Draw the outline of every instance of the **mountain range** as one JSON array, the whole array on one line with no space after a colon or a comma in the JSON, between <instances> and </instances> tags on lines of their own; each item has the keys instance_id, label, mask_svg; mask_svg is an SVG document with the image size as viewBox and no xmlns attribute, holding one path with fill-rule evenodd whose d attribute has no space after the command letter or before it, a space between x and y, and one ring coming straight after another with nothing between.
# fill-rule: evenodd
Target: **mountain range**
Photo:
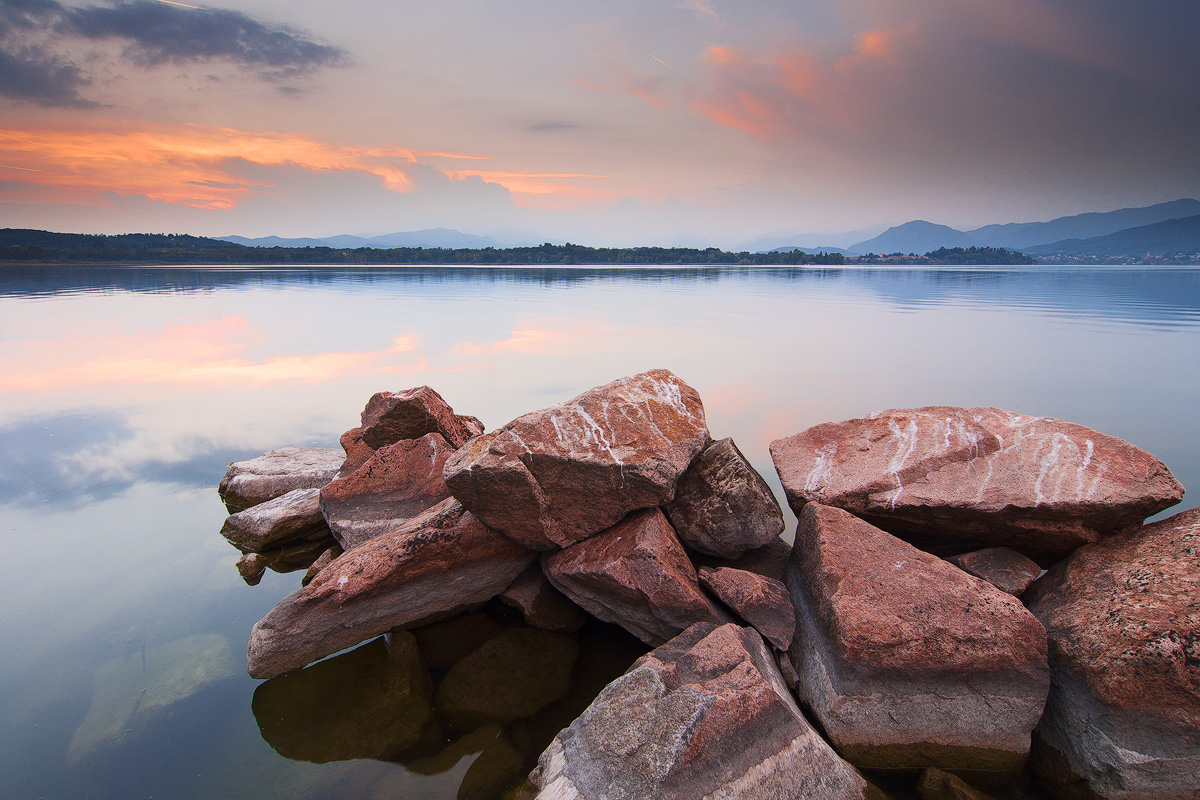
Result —
<instances>
[{"instance_id":1,"label":"mountain range","mask_svg":"<svg viewBox=\"0 0 1200 800\"><path fill-rule=\"evenodd\" d=\"M414 247L456 249L462 248L479 249L490 247L497 248L514 246L514 242L501 242L491 237L470 234L447 228L432 228L409 232L400 232L369 237L342 235L320 238L283 238L275 236L252 238L237 236L213 237L220 240L252 247L303 247L368 248L384 249L403 247Z\"/></svg>"}]
</instances>

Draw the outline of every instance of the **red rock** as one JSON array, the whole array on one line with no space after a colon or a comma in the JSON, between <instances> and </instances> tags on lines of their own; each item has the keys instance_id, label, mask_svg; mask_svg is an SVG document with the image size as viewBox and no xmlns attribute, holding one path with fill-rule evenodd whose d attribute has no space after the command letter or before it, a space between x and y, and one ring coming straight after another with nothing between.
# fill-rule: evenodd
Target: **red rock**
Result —
<instances>
[{"instance_id":1,"label":"red rock","mask_svg":"<svg viewBox=\"0 0 1200 800\"><path fill-rule=\"evenodd\" d=\"M254 459L232 463L219 485L218 492L232 514L298 489L319 488L333 479L344 460L342 451L334 449L287 447L268 452Z\"/></svg>"},{"instance_id":2,"label":"red rock","mask_svg":"<svg viewBox=\"0 0 1200 800\"><path fill-rule=\"evenodd\" d=\"M223 524L221 534L229 541L244 552L254 551L259 552L306 539L326 538L331 534L319 507L319 489L297 489L232 515Z\"/></svg>"},{"instance_id":3,"label":"red rock","mask_svg":"<svg viewBox=\"0 0 1200 800\"><path fill-rule=\"evenodd\" d=\"M453 450L439 434L433 432L418 439L403 440L380 448L350 475L335 479L320 490L320 506L333 534L347 551L383 532L393 529L449 497L449 492L442 477L443 466Z\"/></svg>"},{"instance_id":4,"label":"red rock","mask_svg":"<svg viewBox=\"0 0 1200 800\"><path fill-rule=\"evenodd\" d=\"M788 580L797 616L797 630L790 652L800 678L796 694L811 708L841 756L857 766L871 768L968 770L1002 779L1018 774L1029 753L1030 735L1041 714L1049 686L1045 630L1013 596L838 509L809 502L801 514Z\"/></svg>"},{"instance_id":5,"label":"red rock","mask_svg":"<svg viewBox=\"0 0 1200 800\"><path fill-rule=\"evenodd\" d=\"M769 650L756 632L733 625L697 625L636 662L625 675L608 685L586 711L550 743L530 778L538 800L609 800L616 799L694 800L698 798L804 798L812 800L882 797L851 767L838 757L805 720L775 667Z\"/></svg>"},{"instance_id":6,"label":"red rock","mask_svg":"<svg viewBox=\"0 0 1200 800\"><path fill-rule=\"evenodd\" d=\"M310 566L301 580L301 585L306 586L326 567L344 552L340 545L334 544L324 551Z\"/></svg>"},{"instance_id":7,"label":"red rock","mask_svg":"<svg viewBox=\"0 0 1200 800\"><path fill-rule=\"evenodd\" d=\"M345 453L345 460L336 477L344 477L351 474L369 459L375 453L375 449L366 444L362 438L362 427L357 427L347 431L341 435L339 441Z\"/></svg>"},{"instance_id":8,"label":"red rock","mask_svg":"<svg viewBox=\"0 0 1200 800\"><path fill-rule=\"evenodd\" d=\"M500 596L500 601L520 610L527 625L548 631L573 632L582 627L587 618L585 613L552 585L538 563L532 563Z\"/></svg>"},{"instance_id":9,"label":"red rock","mask_svg":"<svg viewBox=\"0 0 1200 800\"><path fill-rule=\"evenodd\" d=\"M995 547L950 557L946 560L968 573L990 583L1005 592L1018 597L1040 576L1041 570L1037 563L1010 549Z\"/></svg>"},{"instance_id":10,"label":"red rock","mask_svg":"<svg viewBox=\"0 0 1200 800\"><path fill-rule=\"evenodd\" d=\"M783 583L786 579L787 568L792 548L792 544L780 538L776 538L764 546L748 551L736 558L729 559L710 556L703 554L694 554L693 561L697 568L706 567L713 569L727 567L751 572Z\"/></svg>"},{"instance_id":11,"label":"red rock","mask_svg":"<svg viewBox=\"0 0 1200 800\"><path fill-rule=\"evenodd\" d=\"M1065 795L1132 800L1193 800L1200 796L1200 545L1200 509L1193 509L1128 533L1085 546L1036 582L1026 593L1026 603L1048 630L1053 683L1045 714L1035 734L1034 766L1045 781Z\"/></svg>"},{"instance_id":12,"label":"red rock","mask_svg":"<svg viewBox=\"0 0 1200 800\"><path fill-rule=\"evenodd\" d=\"M778 649L787 650L791 643L795 629L795 613L787 587L781 582L750 572L728 568L713 569L701 568L698 572L699 583L708 589L732 611L752 626Z\"/></svg>"},{"instance_id":13,"label":"red rock","mask_svg":"<svg viewBox=\"0 0 1200 800\"><path fill-rule=\"evenodd\" d=\"M532 560L535 554L479 522L451 498L394 530L378 536L349 551L320 572L309 585L289 595L253 627L248 648L248 671L252 677L269 679L395 628L430 622L483 603L502 592Z\"/></svg>"},{"instance_id":14,"label":"red rock","mask_svg":"<svg viewBox=\"0 0 1200 800\"><path fill-rule=\"evenodd\" d=\"M741 453L730 437L711 444L692 463L680 479L673 500L663 507L682 542L700 552L726 558L736 558L745 552L768 544L785 530L783 514L768 485Z\"/></svg>"},{"instance_id":15,"label":"red rock","mask_svg":"<svg viewBox=\"0 0 1200 800\"><path fill-rule=\"evenodd\" d=\"M993 546L1010 547L1046 566L1080 546L1137 525L1148 516L1180 501L1183 489L1160 460L1129 444L1082 426L1050 418L1021 416L995 408L928 407L877 412L866 418L819 425L771 444L771 452L789 501L796 513L809 501L840 507L933 553L951 555Z\"/></svg>"},{"instance_id":16,"label":"red rock","mask_svg":"<svg viewBox=\"0 0 1200 800\"><path fill-rule=\"evenodd\" d=\"M709 441L699 394L667 370L655 370L592 389L566 403L519 417L496 431L472 439L448 460L444 476L452 494L480 520L534 549L550 550L574 544L619 522L629 511L661 505L673 498L678 478Z\"/></svg>"},{"instance_id":17,"label":"red rock","mask_svg":"<svg viewBox=\"0 0 1200 800\"><path fill-rule=\"evenodd\" d=\"M376 450L402 440L420 438L431 433L440 434L455 450L472 437L482 433L482 424L476 418L456 415L443 398L427 385L397 392L380 392L371 397L361 415L361 438L366 445Z\"/></svg>"},{"instance_id":18,"label":"red rock","mask_svg":"<svg viewBox=\"0 0 1200 800\"><path fill-rule=\"evenodd\" d=\"M917 787L921 800L993 800L990 796L972 787L960 778L954 775L935 768L929 768L924 771Z\"/></svg>"},{"instance_id":19,"label":"red rock","mask_svg":"<svg viewBox=\"0 0 1200 800\"><path fill-rule=\"evenodd\" d=\"M699 588L695 571L661 511L650 509L633 513L616 526L585 541L542 558L545 574L558 590L598 619L619 625L648 644L658 645L674 637L694 623L726 621Z\"/></svg>"}]
</instances>

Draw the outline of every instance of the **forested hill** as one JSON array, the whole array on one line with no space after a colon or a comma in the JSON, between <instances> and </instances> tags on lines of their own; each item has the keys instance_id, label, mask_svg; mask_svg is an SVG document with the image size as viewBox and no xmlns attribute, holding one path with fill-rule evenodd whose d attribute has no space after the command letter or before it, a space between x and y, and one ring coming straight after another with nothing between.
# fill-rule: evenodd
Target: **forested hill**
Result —
<instances>
[{"instance_id":1,"label":"forested hill","mask_svg":"<svg viewBox=\"0 0 1200 800\"><path fill-rule=\"evenodd\" d=\"M749 265L844 264L842 253L809 254L802 251L758 253L725 251L715 248L702 249L649 247L627 248L594 248L573 244L507 248L455 249L408 247L385 249L374 248L290 247L247 247L234 243L188 235L158 234L89 235L56 233L25 229L0 229L0 263L35 263L211 265L239 264L244 265L371 265L390 264L425 265Z\"/></svg>"}]
</instances>

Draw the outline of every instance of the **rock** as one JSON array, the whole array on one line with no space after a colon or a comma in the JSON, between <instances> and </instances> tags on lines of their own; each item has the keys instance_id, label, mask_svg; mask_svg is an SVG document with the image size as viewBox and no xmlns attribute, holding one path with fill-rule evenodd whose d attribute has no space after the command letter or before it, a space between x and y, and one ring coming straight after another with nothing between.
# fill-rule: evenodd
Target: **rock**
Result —
<instances>
[{"instance_id":1,"label":"rock","mask_svg":"<svg viewBox=\"0 0 1200 800\"><path fill-rule=\"evenodd\" d=\"M950 563L1018 598L1040 576L1041 570L1037 563L1009 548L995 547L947 558Z\"/></svg>"},{"instance_id":2,"label":"rock","mask_svg":"<svg viewBox=\"0 0 1200 800\"><path fill-rule=\"evenodd\" d=\"M695 571L662 512L655 508L634 513L607 531L556 553L542 557L545 574L556 588L581 607L599 619L619 625L648 644L658 645L672 638L696 622L727 622L699 588Z\"/></svg>"},{"instance_id":3,"label":"rock","mask_svg":"<svg viewBox=\"0 0 1200 800\"><path fill-rule=\"evenodd\" d=\"M259 553L244 553L235 564L239 574L248 585L255 586L260 582L271 561L267 557Z\"/></svg>"},{"instance_id":4,"label":"rock","mask_svg":"<svg viewBox=\"0 0 1200 800\"><path fill-rule=\"evenodd\" d=\"M319 488L333 479L345 459L342 451L334 449L287 447L268 452L254 459L232 463L219 484L218 492L232 514L298 489Z\"/></svg>"},{"instance_id":5,"label":"rock","mask_svg":"<svg viewBox=\"0 0 1200 800\"><path fill-rule=\"evenodd\" d=\"M326 567L344 552L340 546L335 544L326 549L308 569L301 580L301 585L306 586Z\"/></svg>"},{"instance_id":6,"label":"rock","mask_svg":"<svg viewBox=\"0 0 1200 800\"><path fill-rule=\"evenodd\" d=\"M810 502L801 513L788 581L797 616L797 631L789 653L800 677L797 695L813 712L840 754L857 767L881 769L917 769L933 766L999 780L1014 776L1022 769L1030 748L1030 735L1041 714L1049 686L1045 630L1013 596L838 509Z\"/></svg>"},{"instance_id":7,"label":"rock","mask_svg":"<svg viewBox=\"0 0 1200 800\"><path fill-rule=\"evenodd\" d=\"M351 474L369 459L375 453L375 449L366 444L362 438L362 427L356 427L343 433L339 439L341 445L345 453L345 459L336 476L340 478Z\"/></svg>"},{"instance_id":8,"label":"rock","mask_svg":"<svg viewBox=\"0 0 1200 800\"><path fill-rule=\"evenodd\" d=\"M324 539L331 534L319 507L320 488L297 489L229 516L221 528L221 534L234 545L243 551L259 552L307 539Z\"/></svg>"},{"instance_id":9,"label":"rock","mask_svg":"<svg viewBox=\"0 0 1200 800\"><path fill-rule=\"evenodd\" d=\"M695 798L863 798L880 796L847 764L838 757L805 720L780 677L768 650L757 633L734 625L698 625L637 661L629 672L606 687L583 714L558 735L542 755L530 779L541 800L645 800L691 800Z\"/></svg>"},{"instance_id":10,"label":"rock","mask_svg":"<svg viewBox=\"0 0 1200 800\"><path fill-rule=\"evenodd\" d=\"M777 538L763 546L746 552L736 558L728 559L699 554L694 554L693 563L698 567L708 567L714 569L726 567L747 571L781 582L785 582L792 546L789 542Z\"/></svg>"},{"instance_id":11,"label":"rock","mask_svg":"<svg viewBox=\"0 0 1200 800\"><path fill-rule=\"evenodd\" d=\"M538 563L532 563L500 596L500 600L507 605L519 609L527 625L544 630L567 632L577 631L587 620L586 614L552 585Z\"/></svg>"},{"instance_id":12,"label":"rock","mask_svg":"<svg viewBox=\"0 0 1200 800\"><path fill-rule=\"evenodd\" d=\"M447 460L444 476L452 494L480 520L533 549L548 550L569 546L614 525L632 510L658 506L672 499L680 475L709 442L702 404L696 391L666 370L654 370L594 388L563 404L521 416L494 432L474 438Z\"/></svg>"},{"instance_id":13,"label":"rock","mask_svg":"<svg viewBox=\"0 0 1200 800\"><path fill-rule=\"evenodd\" d=\"M708 589L731 610L752 626L779 650L787 650L792 642L795 629L795 613L787 587L781 582L750 572L728 568L717 569L701 568L698 572L699 583Z\"/></svg>"},{"instance_id":14,"label":"rock","mask_svg":"<svg viewBox=\"0 0 1200 800\"><path fill-rule=\"evenodd\" d=\"M1147 517L1180 501L1183 489L1160 460L1129 444L1082 426L1050 418L1020 416L995 408L928 407L877 412L866 418L819 425L771 444L771 453L789 501L796 513L809 501L840 507L930 552L948 556L992 546L1010 547L1047 567L1080 546L1140 524Z\"/></svg>"},{"instance_id":15,"label":"rock","mask_svg":"<svg viewBox=\"0 0 1200 800\"><path fill-rule=\"evenodd\" d=\"M1128 533L1085 546L1036 582L1026 593L1026 603L1048 630L1053 684L1044 717L1035 734L1034 767L1043 779L1064 797L1178 800L1200 798L1200 577L1200 509L1193 509Z\"/></svg>"},{"instance_id":16,"label":"rock","mask_svg":"<svg viewBox=\"0 0 1200 800\"><path fill-rule=\"evenodd\" d=\"M483 603L503 591L532 560L535 554L479 522L451 498L397 529L378 536L349 551L325 568L309 585L289 595L253 627L248 648L248 671L253 678L270 678L396 628L434 620Z\"/></svg>"},{"instance_id":17,"label":"rock","mask_svg":"<svg viewBox=\"0 0 1200 800\"><path fill-rule=\"evenodd\" d=\"M350 550L382 532L391 530L449 497L449 492L442 477L442 466L453 451L440 434L435 433L382 446L351 474L331 481L320 490L320 509L333 534L345 550Z\"/></svg>"},{"instance_id":18,"label":"rock","mask_svg":"<svg viewBox=\"0 0 1200 800\"><path fill-rule=\"evenodd\" d=\"M337 542L330 536L317 540L308 540L265 551L261 554L267 559L269 568L274 572L285 573L309 569L323 553Z\"/></svg>"},{"instance_id":19,"label":"rock","mask_svg":"<svg viewBox=\"0 0 1200 800\"><path fill-rule=\"evenodd\" d=\"M578 645L573 635L528 628L513 628L497 634L456 664L440 683L433 701L437 714L451 729L470 730L492 722L503 724L531 715L566 695L570 687L571 671L578 654Z\"/></svg>"},{"instance_id":20,"label":"rock","mask_svg":"<svg viewBox=\"0 0 1200 800\"><path fill-rule=\"evenodd\" d=\"M228 640L217 634L197 634L144 650L141 657L118 657L104 664L96 671L91 708L72 736L67 751L68 762L75 763L101 750L115 747L136 736L153 720L160 716L176 703L190 697L211 684L236 675L236 666Z\"/></svg>"},{"instance_id":21,"label":"rock","mask_svg":"<svg viewBox=\"0 0 1200 800\"><path fill-rule=\"evenodd\" d=\"M361 440L368 446L376 450L403 440L416 439L432 433L440 434L452 448L457 449L472 437L482 433L483 426L476 418L456 415L443 398L427 385L397 392L380 392L371 397L361 415Z\"/></svg>"},{"instance_id":22,"label":"rock","mask_svg":"<svg viewBox=\"0 0 1200 800\"><path fill-rule=\"evenodd\" d=\"M432 669L448 670L491 638L501 632L502 627L483 611L472 611L455 615L449 618L411 629L417 640L426 665Z\"/></svg>"},{"instance_id":23,"label":"rock","mask_svg":"<svg viewBox=\"0 0 1200 800\"><path fill-rule=\"evenodd\" d=\"M954 775L935 768L927 768L916 786L922 800L992 800L988 795L972 787L960 778Z\"/></svg>"},{"instance_id":24,"label":"rock","mask_svg":"<svg viewBox=\"0 0 1200 800\"><path fill-rule=\"evenodd\" d=\"M713 443L696 458L679 480L674 499L663 507L681 542L703 553L726 558L735 558L747 551L767 545L784 531L783 514L768 485L744 457L730 437Z\"/></svg>"},{"instance_id":25,"label":"rock","mask_svg":"<svg viewBox=\"0 0 1200 800\"><path fill-rule=\"evenodd\" d=\"M352 651L262 683L254 692L252 708L263 738L279 754L289 759L320 763L358 759L394 760L415 749L429 748L442 738L433 715L431 683L412 634L398 631L372 641Z\"/></svg>"},{"instance_id":26,"label":"rock","mask_svg":"<svg viewBox=\"0 0 1200 800\"><path fill-rule=\"evenodd\" d=\"M407 763L408 770L416 774L437 775L448 773L465 757L478 753L463 775L456 794L457 800L495 800L509 797L503 792L519 782L528 767L526 761L509 740L507 732L495 724L489 724L469 733L432 756ZM390 793L373 795L380 797L410 797L414 792Z\"/></svg>"}]
</instances>

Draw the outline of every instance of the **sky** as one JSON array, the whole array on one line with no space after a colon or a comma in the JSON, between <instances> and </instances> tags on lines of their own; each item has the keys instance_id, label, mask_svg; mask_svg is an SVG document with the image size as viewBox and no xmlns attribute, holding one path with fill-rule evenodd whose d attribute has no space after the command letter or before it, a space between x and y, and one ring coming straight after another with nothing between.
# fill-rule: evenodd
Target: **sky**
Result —
<instances>
[{"instance_id":1,"label":"sky","mask_svg":"<svg viewBox=\"0 0 1200 800\"><path fill-rule=\"evenodd\" d=\"M809 235L848 245L893 224L920 218L965 229L1200 196L1199 5L1195 0L623 0L438 0L254 0L187 4L162 0L0 0L0 226L90 233L159 232L251 236L373 235L443 226L513 242L564 240L591 245L745 246L762 238Z\"/></svg>"}]
</instances>

